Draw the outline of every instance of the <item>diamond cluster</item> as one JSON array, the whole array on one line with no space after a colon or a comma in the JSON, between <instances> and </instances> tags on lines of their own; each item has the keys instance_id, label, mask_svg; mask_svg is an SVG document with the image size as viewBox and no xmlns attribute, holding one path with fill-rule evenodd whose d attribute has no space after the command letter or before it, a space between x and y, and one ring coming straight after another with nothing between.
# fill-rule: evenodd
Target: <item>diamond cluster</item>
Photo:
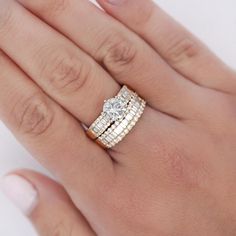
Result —
<instances>
[{"instance_id":1,"label":"diamond cluster","mask_svg":"<svg viewBox=\"0 0 236 236\"><path fill-rule=\"evenodd\" d=\"M127 103L124 102L126 101L118 98L120 97L115 97L117 98L112 98L106 101L103 108L103 112L109 117L112 122L116 121L120 119L124 116L127 107Z\"/></svg>"},{"instance_id":2,"label":"diamond cluster","mask_svg":"<svg viewBox=\"0 0 236 236\"><path fill-rule=\"evenodd\" d=\"M117 122L107 129L107 131L105 132L98 138L101 143L105 146L109 148L113 147L114 146L122 140L132 129L135 125L139 119L144 110L145 106L145 101L139 98L135 98L137 99L132 100L128 109L125 117L121 122Z\"/></svg>"},{"instance_id":3,"label":"diamond cluster","mask_svg":"<svg viewBox=\"0 0 236 236\"><path fill-rule=\"evenodd\" d=\"M107 148L111 148L121 141L131 130L135 125L139 119L143 112L146 104L144 100L140 98L137 94L132 91L125 86L123 86L117 96L106 101L105 101L102 114L98 117L90 127L88 131L91 137L93 137L98 143Z\"/></svg>"}]
</instances>

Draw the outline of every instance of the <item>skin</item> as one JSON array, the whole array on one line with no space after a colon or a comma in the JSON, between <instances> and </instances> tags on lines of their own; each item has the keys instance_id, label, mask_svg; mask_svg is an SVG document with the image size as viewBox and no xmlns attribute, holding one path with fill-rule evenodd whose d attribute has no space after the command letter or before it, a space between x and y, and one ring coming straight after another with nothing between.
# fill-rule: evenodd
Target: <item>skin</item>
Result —
<instances>
[{"instance_id":1,"label":"skin","mask_svg":"<svg viewBox=\"0 0 236 236\"><path fill-rule=\"evenodd\" d=\"M2 51L0 55L0 117L28 150L60 180L60 185L49 179L34 172L23 170L15 172L31 181L40 193L39 204L29 217L41 235L106 236L232 236L236 234L236 170L236 150L235 146L236 134L235 115L236 73L221 61L198 40L151 1L147 0L124 0L117 4L102 0L98 1L106 13L85 0L34 0L6 1L0 0L0 47ZM81 124L90 125L100 113L104 99L112 97L118 92L122 84L127 84L145 99L148 105L141 119L129 135L112 150L104 150L87 137Z\"/></svg>"}]
</instances>

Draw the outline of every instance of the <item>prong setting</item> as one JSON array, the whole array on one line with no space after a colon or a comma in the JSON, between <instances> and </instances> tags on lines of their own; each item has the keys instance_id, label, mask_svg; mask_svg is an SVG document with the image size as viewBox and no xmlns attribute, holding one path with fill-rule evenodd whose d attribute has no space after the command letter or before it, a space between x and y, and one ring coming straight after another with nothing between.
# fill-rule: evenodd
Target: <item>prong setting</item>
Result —
<instances>
[{"instance_id":1,"label":"prong setting","mask_svg":"<svg viewBox=\"0 0 236 236\"><path fill-rule=\"evenodd\" d=\"M126 87L128 86L123 86L117 96L113 98L104 101L103 112L102 110L101 114L88 129L88 133L90 137L94 137L97 143L104 147L108 148L112 148L121 141L122 141L125 136L131 131L136 124L143 113L146 105L146 102L141 98L136 93L131 90Z\"/></svg>"}]
</instances>

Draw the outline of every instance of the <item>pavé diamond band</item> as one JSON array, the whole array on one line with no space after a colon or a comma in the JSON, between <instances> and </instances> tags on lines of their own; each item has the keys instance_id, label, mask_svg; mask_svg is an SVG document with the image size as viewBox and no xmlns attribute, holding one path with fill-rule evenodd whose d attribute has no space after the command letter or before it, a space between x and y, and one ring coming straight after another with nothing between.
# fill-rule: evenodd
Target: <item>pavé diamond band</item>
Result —
<instances>
[{"instance_id":1,"label":"pav\u00e9 diamond band","mask_svg":"<svg viewBox=\"0 0 236 236\"><path fill-rule=\"evenodd\" d=\"M137 122L143 113L146 105L146 102L135 93L126 86L123 86L117 95L117 96L106 101L105 101L101 115L97 118L89 128L87 134L100 145L105 148L112 148L117 144L130 132Z\"/></svg>"}]
</instances>

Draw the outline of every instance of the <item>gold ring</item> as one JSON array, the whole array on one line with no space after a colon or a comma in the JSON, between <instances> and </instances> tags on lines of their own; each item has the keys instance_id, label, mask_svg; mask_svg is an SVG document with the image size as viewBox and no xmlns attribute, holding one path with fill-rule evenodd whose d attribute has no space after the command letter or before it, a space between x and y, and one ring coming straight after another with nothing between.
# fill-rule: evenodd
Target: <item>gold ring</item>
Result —
<instances>
[{"instance_id":1,"label":"gold ring","mask_svg":"<svg viewBox=\"0 0 236 236\"><path fill-rule=\"evenodd\" d=\"M92 124L87 131L88 136L95 141L104 148L111 148L113 147L125 138L126 135L131 131L138 121L142 115L146 106L146 102L134 92L124 85L119 92L115 97L105 101L104 102L103 110L101 114Z\"/></svg>"}]
</instances>

